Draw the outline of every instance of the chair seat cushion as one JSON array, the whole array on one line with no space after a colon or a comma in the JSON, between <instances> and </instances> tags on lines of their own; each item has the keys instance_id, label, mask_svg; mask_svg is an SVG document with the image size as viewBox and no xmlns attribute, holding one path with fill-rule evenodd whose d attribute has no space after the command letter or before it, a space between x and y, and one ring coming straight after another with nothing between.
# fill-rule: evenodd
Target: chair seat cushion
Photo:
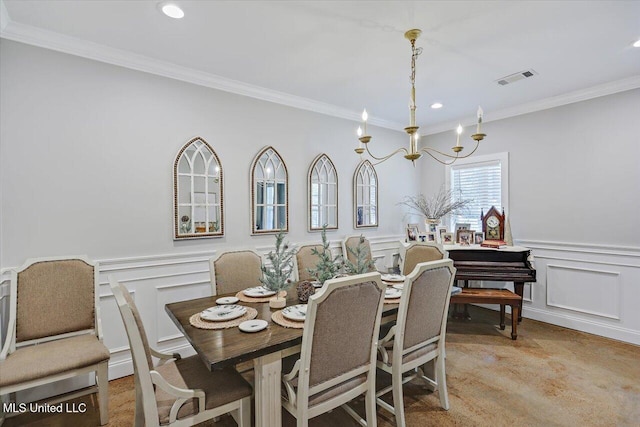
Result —
<instances>
[{"instance_id":1,"label":"chair seat cushion","mask_svg":"<svg viewBox=\"0 0 640 427\"><path fill-rule=\"evenodd\" d=\"M212 409L252 395L251 385L233 368L229 368L222 370L209 371L201 359L197 355L164 364L155 368L167 382L179 388L204 390L205 396L205 409ZM156 386L156 399L158 406L158 412L160 424L168 424L171 407L176 399ZM177 418L179 419L193 415L198 412L198 406L197 399L192 399L181 406Z\"/></svg>"},{"instance_id":2,"label":"chair seat cushion","mask_svg":"<svg viewBox=\"0 0 640 427\"><path fill-rule=\"evenodd\" d=\"M4 361L0 361L0 386L7 386L47 377L76 369L88 367L110 359L110 351L99 341L95 335L86 334L19 348L8 356Z\"/></svg>"},{"instance_id":3,"label":"chair seat cushion","mask_svg":"<svg viewBox=\"0 0 640 427\"><path fill-rule=\"evenodd\" d=\"M437 349L437 343L432 343L430 344L415 350L403 356L402 364L405 364L417 359ZM388 360L386 364L382 362L382 357L378 351L378 358L379 364L382 363L387 366L392 366L393 358L393 341L387 343L392 347L388 348L385 348L388 356Z\"/></svg>"}]
</instances>

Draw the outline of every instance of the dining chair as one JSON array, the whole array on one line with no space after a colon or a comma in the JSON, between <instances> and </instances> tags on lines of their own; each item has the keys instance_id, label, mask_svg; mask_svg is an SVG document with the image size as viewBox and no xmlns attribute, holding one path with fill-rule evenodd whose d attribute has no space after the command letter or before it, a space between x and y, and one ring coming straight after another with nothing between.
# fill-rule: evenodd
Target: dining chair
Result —
<instances>
[{"instance_id":1,"label":"dining chair","mask_svg":"<svg viewBox=\"0 0 640 427\"><path fill-rule=\"evenodd\" d=\"M369 261L373 260L372 255L370 242L367 238L360 235L347 237L342 243L342 253L344 258L350 262L355 264L357 262L356 255L351 251L355 252L362 238L363 244L368 253L365 261ZM375 264L371 269L372 272L376 271Z\"/></svg>"},{"instance_id":2,"label":"dining chair","mask_svg":"<svg viewBox=\"0 0 640 427\"><path fill-rule=\"evenodd\" d=\"M364 394L366 413L366 425L376 427L375 380L376 351L384 294L379 272L327 280L322 288L309 298L304 327L300 355L285 359L283 382L283 407L296 418L298 427L306 427L310 419L340 406L361 422L365 422L346 403Z\"/></svg>"},{"instance_id":3,"label":"dining chair","mask_svg":"<svg viewBox=\"0 0 640 427\"><path fill-rule=\"evenodd\" d=\"M405 281L399 305L396 323L378 344L378 354L377 367L391 376L391 385L377 391L378 405L394 414L397 427L405 427L403 395L403 384L417 377L426 381L428 386L438 391L441 405L445 410L449 410L449 405L446 382L445 361L444 351L447 314L450 298L450 294L456 272L451 259L421 263L410 273ZM435 365L435 379L428 378L424 373L431 371L427 363L433 361ZM393 405L389 404L379 397L392 390ZM411 371L411 375L403 375Z\"/></svg>"},{"instance_id":4,"label":"dining chair","mask_svg":"<svg viewBox=\"0 0 640 427\"><path fill-rule=\"evenodd\" d=\"M440 260L446 258L446 253L441 244L429 242L411 242L407 245L401 242L400 249L400 271L402 275L407 275L411 273L419 263Z\"/></svg>"},{"instance_id":5,"label":"dining chair","mask_svg":"<svg viewBox=\"0 0 640 427\"><path fill-rule=\"evenodd\" d=\"M307 245L299 247L294 260L294 269L297 273L297 281L311 281L316 280L308 270L316 267L318 260L318 256L313 254L314 249L320 252L323 250L323 245L316 244L314 245Z\"/></svg>"},{"instance_id":6,"label":"dining chair","mask_svg":"<svg viewBox=\"0 0 640 427\"><path fill-rule=\"evenodd\" d=\"M17 392L81 375L95 373L95 385L65 396L69 398L97 392L101 425L108 424L108 364L111 354L103 343L98 298L98 263L93 263L84 256L29 259L21 268L12 271L10 288L9 311L7 335L0 354L0 396L5 397ZM0 424L5 415L2 410Z\"/></svg>"},{"instance_id":7,"label":"dining chair","mask_svg":"<svg viewBox=\"0 0 640 427\"><path fill-rule=\"evenodd\" d=\"M113 278L109 277L110 285L121 315L127 333L134 366L135 387L136 393L135 426L191 426L220 416L230 412L240 427L251 427L251 402L252 388L233 367L210 371L197 354L183 359L179 354L163 354L150 347L142 321L133 299L127 289ZM160 359L159 364L154 367L152 356Z\"/></svg>"},{"instance_id":8,"label":"dining chair","mask_svg":"<svg viewBox=\"0 0 640 427\"><path fill-rule=\"evenodd\" d=\"M238 292L247 288L261 286L260 278L262 277L262 258L258 253L252 250L240 250L236 251L229 251L220 253L209 260L210 266L210 273L213 295L232 293Z\"/></svg>"}]
</instances>

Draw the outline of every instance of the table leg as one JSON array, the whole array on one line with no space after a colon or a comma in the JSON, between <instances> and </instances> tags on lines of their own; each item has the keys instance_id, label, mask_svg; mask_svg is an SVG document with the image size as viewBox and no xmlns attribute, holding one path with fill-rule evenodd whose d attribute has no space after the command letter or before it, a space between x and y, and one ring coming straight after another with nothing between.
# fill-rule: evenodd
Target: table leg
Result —
<instances>
[{"instance_id":1,"label":"table leg","mask_svg":"<svg viewBox=\"0 0 640 427\"><path fill-rule=\"evenodd\" d=\"M505 304L500 304L500 329L503 330L505 329Z\"/></svg>"},{"instance_id":2,"label":"table leg","mask_svg":"<svg viewBox=\"0 0 640 427\"><path fill-rule=\"evenodd\" d=\"M255 385L254 387L255 401L255 427L279 427L282 425L281 404L281 385L282 363L282 356L281 352L274 352L261 357L254 359Z\"/></svg>"},{"instance_id":3,"label":"table leg","mask_svg":"<svg viewBox=\"0 0 640 427\"><path fill-rule=\"evenodd\" d=\"M511 313L512 321L512 331L511 335L513 341L517 339L517 330L518 320L519 308L519 304L516 304L511 306L512 310L512 315Z\"/></svg>"},{"instance_id":4,"label":"table leg","mask_svg":"<svg viewBox=\"0 0 640 427\"><path fill-rule=\"evenodd\" d=\"M514 282L514 287L515 293L521 297L520 304L519 302L518 318L518 322L521 322L522 320L523 296L524 282Z\"/></svg>"}]
</instances>

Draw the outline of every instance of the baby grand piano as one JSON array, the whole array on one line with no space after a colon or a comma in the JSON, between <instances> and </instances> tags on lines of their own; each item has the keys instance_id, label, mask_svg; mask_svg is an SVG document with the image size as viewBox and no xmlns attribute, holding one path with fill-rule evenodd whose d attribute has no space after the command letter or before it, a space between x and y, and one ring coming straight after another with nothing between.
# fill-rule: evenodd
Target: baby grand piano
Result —
<instances>
[{"instance_id":1,"label":"baby grand piano","mask_svg":"<svg viewBox=\"0 0 640 427\"><path fill-rule=\"evenodd\" d=\"M521 297L523 296L523 290L525 282L536 282L536 271L529 260L531 251L527 248L514 246L497 249L486 248L478 246L445 245L443 249L447 250L457 270L455 280L464 281L464 287L468 287L468 280L481 280L490 281L513 282L515 293ZM521 303L518 317L518 321L522 321L522 301Z\"/></svg>"}]
</instances>

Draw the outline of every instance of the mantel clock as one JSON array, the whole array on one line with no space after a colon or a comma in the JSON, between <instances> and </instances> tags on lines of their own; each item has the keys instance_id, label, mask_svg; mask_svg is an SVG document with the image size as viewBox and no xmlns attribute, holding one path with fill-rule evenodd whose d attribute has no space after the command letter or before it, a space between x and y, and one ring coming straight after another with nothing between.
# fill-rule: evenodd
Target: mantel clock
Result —
<instances>
[{"instance_id":1,"label":"mantel clock","mask_svg":"<svg viewBox=\"0 0 640 427\"><path fill-rule=\"evenodd\" d=\"M504 207L501 214L493 205L485 215L481 210L481 215L482 229L485 234L485 239L492 240L504 240L505 220Z\"/></svg>"}]
</instances>

